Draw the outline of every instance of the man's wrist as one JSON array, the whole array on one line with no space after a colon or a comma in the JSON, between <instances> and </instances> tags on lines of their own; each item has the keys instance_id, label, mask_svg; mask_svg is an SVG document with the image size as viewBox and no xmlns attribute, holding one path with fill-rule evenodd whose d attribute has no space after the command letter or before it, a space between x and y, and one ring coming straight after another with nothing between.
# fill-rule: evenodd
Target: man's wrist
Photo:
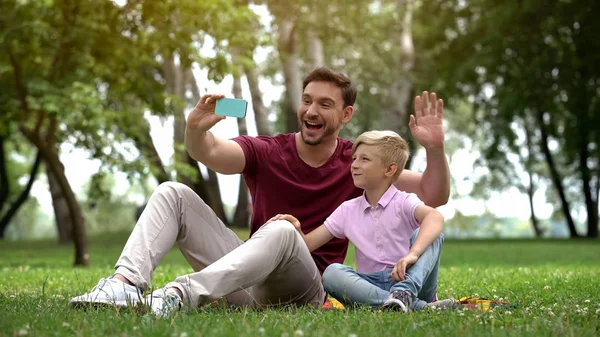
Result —
<instances>
[{"instance_id":1,"label":"man's wrist","mask_svg":"<svg viewBox=\"0 0 600 337\"><path fill-rule=\"evenodd\" d=\"M445 152L444 145L440 145L442 146L434 146L429 148L425 148L427 157L428 156L432 155L435 156L445 156Z\"/></svg>"}]
</instances>

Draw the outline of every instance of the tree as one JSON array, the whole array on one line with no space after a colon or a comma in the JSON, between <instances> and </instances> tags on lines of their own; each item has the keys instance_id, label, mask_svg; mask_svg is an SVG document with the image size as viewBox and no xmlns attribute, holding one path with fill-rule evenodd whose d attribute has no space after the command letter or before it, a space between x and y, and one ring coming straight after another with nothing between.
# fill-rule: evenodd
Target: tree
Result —
<instances>
[{"instance_id":1,"label":"tree","mask_svg":"<svg viewBox=\"0 0 600 337\"><path fill-rule=\"evenodd\" d=\"M533 134L539 134L538 146L531 148L545 161L553 187L559 197L563 215L572 237L579 237L571 211L582 204L587 214L587 237L598 237L598 193L600 176L598 143L600 139L598 130L589 126L599 124L598 104L600 93L597 89L600 78L599 57L600 43L592 33L600 28L600 24L593 15L600 9L598 3L564 2L537 3L533 2L499 3L484 1L472 1L467 4L456 2L439 3L431 1L424 5L434 11L436 20L430 20L433 32L426 43L437 41L437 56L430 59L440 72L440 84L455 97L470 96L480 109L476 109L475 120L489 136L490 141L486 153L487 158L501 157L504 151L514 151L515 131L510 129L513 123L527 122Z\"/></svg>"},{"instance_id":2,"label":"tree","mask_svg":"<svg viewBox=\"0 0 600 337\"><path fill-rule=\"evenodd\" d=\"M41 159L39 151L35 156L29 172L27 181L22 190L17 193L11 187L10 181L14 181L19 180L14 178L14 172L9 172L9 165L10 161L6 150L7 136L0 136L0 239L4 238L7 227L14 218L17 213L27 200L32 187L36 179L40 167ZM9 179L9 173L13 173L11 177ZM8 206L4 212L5 206ZM13 198L10 197L13 193Z\"/></svg>"}]
</instances>

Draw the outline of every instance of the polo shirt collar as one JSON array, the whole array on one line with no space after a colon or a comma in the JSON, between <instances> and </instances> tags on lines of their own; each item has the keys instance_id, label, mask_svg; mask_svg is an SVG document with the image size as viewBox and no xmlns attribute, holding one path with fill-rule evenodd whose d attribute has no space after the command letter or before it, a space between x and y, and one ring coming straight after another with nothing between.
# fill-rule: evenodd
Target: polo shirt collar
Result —
<instances>
[{"instance_id":1,"label":"polo shirt collar","mask_svg":"<svg viewBox=\"0 0 600 337\"><path fill-rule=\"evenodd\" d=\"M386 191L382 196L378 202L378 205L384 208L386 208L398 191L396 187L395 187L393 183ZM366 197L364 190L360 201L361 209L366 210L370 208L371 206L367 200Z\"/></svg>"}]
</instances>

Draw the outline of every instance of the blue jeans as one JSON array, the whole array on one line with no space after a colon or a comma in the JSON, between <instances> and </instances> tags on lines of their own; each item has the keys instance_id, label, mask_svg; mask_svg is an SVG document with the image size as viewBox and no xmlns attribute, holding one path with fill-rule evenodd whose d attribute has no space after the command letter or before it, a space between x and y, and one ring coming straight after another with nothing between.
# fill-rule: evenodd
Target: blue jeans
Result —
<instances>
[{"instance_id":1,"label":"blue jeans","mask_svg":"<svg viewBox=\"0 0 600 337\"><path fill-rule=\"evenodd\" d=\"M405 280L400 282L393 281L391 277L392 268L380 272L362 273L355 271L352 267L336 263L328 266L323 275L323 281L324 287L327 292L346 306L361 305L367 305L377 309L381 306L392 291L408 291L412 296L412 310L422 310L427 303L435 299L437 288L441 249L444 241L442 233L438 238L426 249L415 264L407 269ZM413 232L410 241L411 248L416 239L419 229Z\"/></svg>"}]
</instances>

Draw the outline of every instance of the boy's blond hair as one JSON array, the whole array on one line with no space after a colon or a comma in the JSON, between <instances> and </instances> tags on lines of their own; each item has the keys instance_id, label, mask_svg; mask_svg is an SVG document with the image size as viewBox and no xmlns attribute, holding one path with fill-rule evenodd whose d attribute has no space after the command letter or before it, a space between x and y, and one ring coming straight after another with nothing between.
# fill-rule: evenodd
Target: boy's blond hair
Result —
<instances>
[{"instance_id":1,"label":"boy's blond hair","mask_svg":"<svg viewBox=\"0 0 600 337\"><path fill-rule=\"evenodd\" d=\"M358 146L362 144L376 146L380 156L384 165L389 165L394 162L398 165L398 169L394 177L395 179L399 176L405 165L410 154L407 142L395 132L387 130L383 131L374 130L362 133L356 140L353 145L352 152L354 154Z\"/></svg>"}]
</instances>

